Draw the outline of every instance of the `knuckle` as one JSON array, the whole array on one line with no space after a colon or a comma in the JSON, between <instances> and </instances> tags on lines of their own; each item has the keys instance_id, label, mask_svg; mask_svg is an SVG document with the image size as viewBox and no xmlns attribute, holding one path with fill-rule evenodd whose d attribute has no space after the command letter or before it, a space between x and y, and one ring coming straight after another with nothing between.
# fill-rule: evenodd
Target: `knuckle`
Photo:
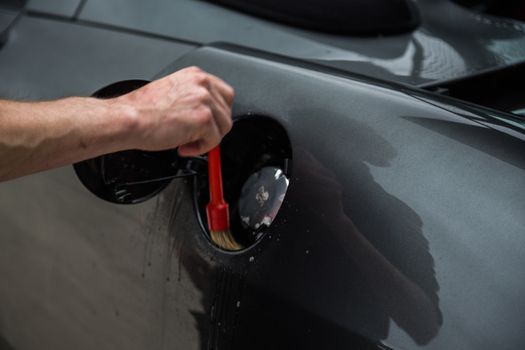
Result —
<instances>
[{"instance_id":1,"label":"knuckle","mask_svg":"<svg viewBox=\"0 0 525 350\"><path fill-rule=\"evenodd\" d=\"M201 102L208 102L210 98L210 93L206 88L200 87L202 88L197 88L195 91L195 97Z\"/></svg>"},{"instance_id":2,"label":"knuckle","mask_svg":"<svg viewBox=\"0 0 525 350\"><path fill-rule=\"evenodd\" d=\"M198 85L204 86L208 86L209 84L209 78L206 73L200 72L196 72L193 76L193 81Z\"/></svg>"},{"instance_id":3,"label":"knuckle","mask_svg":"<svg viewBox=\"0 0 525 350\"><path fill-rule=\"evenodd\" d=\"M194 73L202 72L202 71L199 67L195 66L192 66L188 67L184 70L191 72L196 72Z\"/></svg>"},{"instance_id":4,"label":"knuckle","mask_svg":"<svg viewBox=\"0 0 525 350\"><path fill-rule=\"evenodd\" d=\"M226 90L226 92L228 96L230 99L230 101L231 99L232 101L235 96L235 90L229 85L227 85Z\"/></svg>"},{"instance_id":5,"label":"knuckle","mask_svg":"<svg viewBox=\"0 0 525 350\"><path fill-rule=\"evenodd\" d=\"M233 122L231 116L231 115L228 110L228 112L223 119L224 119L221 123L221 130L223 135L224 135L229 132L232 128L233 126Z\"/></svg>"},{"instance_id":6,"label":"knuckle","mask_svg":"<svg viewBox=\"0 0 525 350\"><path fill-rule=\"evenodd\" d=\"M226 128L226 132L228 132L232 129L233 125L233 120L231 118L227 118Z\"/></svg>"},{"instance_id":7,"label":"knuckle","mask_svg":"<svg viewBox=\"0 0 525 350\"><path fill-rule=\"evenodd\" d=\"M207 106L201 106L196 112L196 119L197 117L199 123L203 125L206 125L211 123L213 119L213 114L211 109Z\"/></svg>"},{"instance_id":8,"label":"knuckle","mask_svg":"<svg viewBox=\"0 0 525 350\"><path fill-rule=\"evenodd\" d=\"M210 136L207 141L208 150L219 144L221 140L221 136L219 134L215 133L211 135Z\"/></svg>"}]
</instances>

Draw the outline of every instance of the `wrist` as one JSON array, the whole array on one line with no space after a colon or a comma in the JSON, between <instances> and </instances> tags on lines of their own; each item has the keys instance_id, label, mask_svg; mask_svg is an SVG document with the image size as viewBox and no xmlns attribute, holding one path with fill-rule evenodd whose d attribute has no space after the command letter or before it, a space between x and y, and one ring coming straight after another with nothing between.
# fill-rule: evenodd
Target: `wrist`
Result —
<instances>
[{"instance_id":1,"label":"wrist","mask_svg":"<svg viewBox=\"0 0 525 350\"><path fill-rule=\"evenodd\" d=\"M138 140L141 138L141 129L142 131L140 114L136 108L122 99L116 98L113 99L101 100L105 105L108 117L108 127L111 135L110 139L112 143L111 147L113 152L138 148L139 144Z\"/></svg>"}]
</instances>

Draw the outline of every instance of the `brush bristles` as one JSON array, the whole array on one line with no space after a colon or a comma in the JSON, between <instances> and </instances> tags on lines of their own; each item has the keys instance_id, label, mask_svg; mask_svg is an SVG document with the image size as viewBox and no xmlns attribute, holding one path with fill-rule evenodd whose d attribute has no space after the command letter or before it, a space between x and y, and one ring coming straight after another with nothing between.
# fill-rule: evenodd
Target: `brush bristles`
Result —
<instances>
[{"instance_id":1,"label":"brush bristles","mask_svg":"<svg viewBox=\"0 0 525 350\"><path fill-rule=\"evenodd\" d=\"M233 250L231 251L239 250L243 249L243 246L236 242L235 238L234 238L229 230L227 231L211 231L211 238L214 243L215 244L219 247L226 250Z\"/></svg>"}]
</instances>

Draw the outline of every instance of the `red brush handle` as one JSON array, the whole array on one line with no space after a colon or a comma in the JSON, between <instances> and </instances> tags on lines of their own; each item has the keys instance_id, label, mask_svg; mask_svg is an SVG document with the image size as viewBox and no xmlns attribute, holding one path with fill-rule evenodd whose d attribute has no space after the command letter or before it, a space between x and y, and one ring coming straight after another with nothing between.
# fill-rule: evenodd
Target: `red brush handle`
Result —
<instances>
[{"instance_id":1,"label":"red brush handle","mask_svg":"<svg viewBox=\"0 0 525 350\"><path fill-rule=\"evenodd\" d=\"M224 231L229 230L229 212L228 205L224 199L223 194L220 148L221 147L217 146L208 152L208 172L210 195L210 202L207 207L207 211L208 223L210 231Z\"/></svg>"}]
</instances>

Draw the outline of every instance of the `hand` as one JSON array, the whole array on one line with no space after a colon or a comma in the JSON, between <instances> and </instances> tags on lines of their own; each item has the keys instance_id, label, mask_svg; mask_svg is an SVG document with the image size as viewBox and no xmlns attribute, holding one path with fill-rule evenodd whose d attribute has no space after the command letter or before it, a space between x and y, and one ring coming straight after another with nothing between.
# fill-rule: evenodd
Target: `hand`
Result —
<instances>
[{"instance_id":1,"label":"hand","mask_svg":"<svg viewBox=\"0 0 525 350\"><path fill-rule=\"evenodd\" d=\"M113 103L124 105L131 111L134 128L137 133L133 133L132 147L145 150L161 150L179 147L178 151L181 156L195 156L205 153L218 144L224 136L232 128L231 109L234 96L233 88L217 77L207 73L196 67L190 67L178 71L170 75L150 83L141 88L130 93L114 99Z\"/></svg>"}]
</instances>

